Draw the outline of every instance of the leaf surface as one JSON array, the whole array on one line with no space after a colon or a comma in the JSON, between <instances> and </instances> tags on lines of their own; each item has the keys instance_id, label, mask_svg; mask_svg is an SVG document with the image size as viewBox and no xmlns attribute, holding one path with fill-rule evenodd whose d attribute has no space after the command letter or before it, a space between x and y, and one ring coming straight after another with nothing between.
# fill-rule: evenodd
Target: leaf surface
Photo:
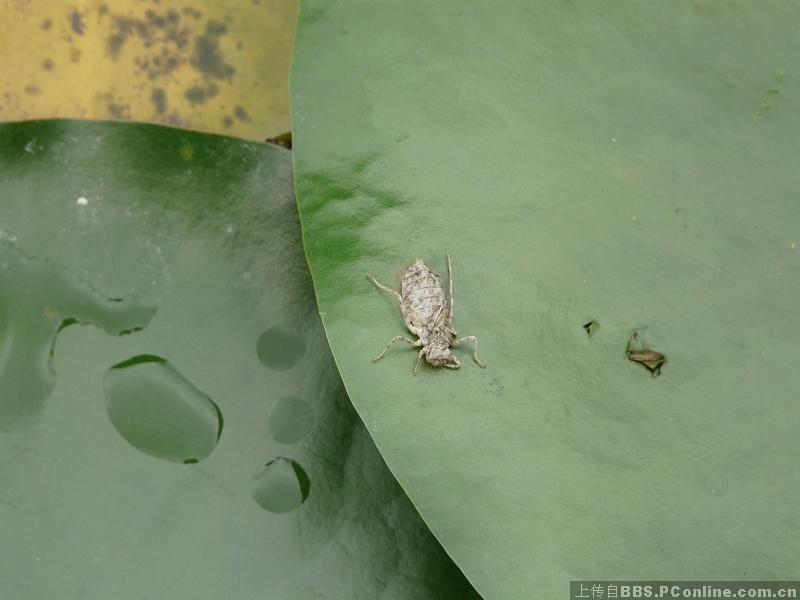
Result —
<instances>
[{"instance_id":1,"label":"leaf surface","mask_svg":"<svg viewBox=\"0 0 800 600\"><path fill-rule=\"evenodd\" d=\"M0 510L3 589L13 596L31 598L279 598L305 600L316 598L465 598L476 594L427 529L389 472L345 394L322 331L302 250L293 193L290 151L277 147L147 125L49 121L0 125Z\"/></svg>"},{"instance_id":2,"label":"leaf surface","mask_svg":"<svg viewBox=\"0 0 800 600\"><path fill-rule=\"evenodd\" d=\"M790 579L800 557L798 386L800 268L797 149L800 127L797 23L800 11L795 3L635 3L327 2L309 0L301 5L292 82L296 181L305 245L330 345L351 398L393 472L440 541L486 598L558 598L577 579ZM416 351L399 343L376 365L369 362L393 336L406 333L396 302L364 279L367 272L397 290L403 270L419 256L446 280L445 252L453 258L458 334L478 336L485 371L471 361L469 348L455 350L464 364L459 371L425 369L412 378ZM626 357L627 344L638 330L640 348L666 355L660 378ZM590 337L583 326L596 320Z\"/></svg>"}]
</instances>

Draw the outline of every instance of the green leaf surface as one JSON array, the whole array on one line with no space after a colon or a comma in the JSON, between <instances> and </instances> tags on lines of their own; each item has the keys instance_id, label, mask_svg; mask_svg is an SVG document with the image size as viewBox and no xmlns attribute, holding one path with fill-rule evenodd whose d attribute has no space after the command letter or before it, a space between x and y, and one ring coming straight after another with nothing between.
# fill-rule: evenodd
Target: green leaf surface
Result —
<instances>
[{"instance_id":1,"label":"green leaf surface","mask_svg":"<svg viewBox=\"0 0 800 600\"><path fill-rule=\"evenodd\" d=\"M293 70L295 173L304 241L328 338L348 392L388 464L446 550L486 598L559 598L571 579L785 579L796 576L800 546L799 420L800 214L797 207L800 125L799 6L792 2L425 2L307 1L302 4ZM406 333L396 302L365 280L365 272L396 290L406 266L419 256L446 280L445 252L453 257L456 330L478 337L485 371L473 364L468 348L455 351L464 364L459 371L424 368L412 378L416 351L399 343L376 365L369 362L393 336ZM667 361L657 378L624 354L634 331L641 332L638 349L662 352ZM591 337L583 326L594 319Z\"/></svg>"},{"instance_id":2,"label":"green leaf surface","mask_svg":"<svg viewBox=\"0 0 800 600\"><path fill-rule=\"evenodd\" d=\"M50 121L0 125L0 586L4 598L190 599L465 598L476 594L433 537L389 472L345 394L323 335L302 250L293 193L290 153L282 148L146 125ZM277 328L282 347L258 342Z\"/></svg>"}]
</instances>

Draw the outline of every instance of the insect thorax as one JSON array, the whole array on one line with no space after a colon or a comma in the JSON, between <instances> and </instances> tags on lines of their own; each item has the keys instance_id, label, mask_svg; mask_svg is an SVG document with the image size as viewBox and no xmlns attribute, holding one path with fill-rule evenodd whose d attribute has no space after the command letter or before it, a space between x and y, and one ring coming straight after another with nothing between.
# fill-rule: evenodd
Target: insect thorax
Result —
<instances>
[{"instance_id":1,"label":"insect thorax","mask_svg":"<svg viewBox=\"0 0 800 600\"><path fill-rule=\"evenodd\" d=\"M426 335L422 336L424 346L427 348L444 350L449 348L453 339L452 335L446 327L438 325L431 330Z\"/></svg>"},{"instance_id":2,"label":"insect thorax","mask_svg":"<svg viewBox=\"0 0 800 600\"><path fill-rule=\"evenodd\" d=\"M448 330L442 327L437 327L430 332L430 336L424 346L426 360L431 364L439 367L458 368L460 363L450 350L450 345L453 339Z\"/></svg>"}]
</instances>

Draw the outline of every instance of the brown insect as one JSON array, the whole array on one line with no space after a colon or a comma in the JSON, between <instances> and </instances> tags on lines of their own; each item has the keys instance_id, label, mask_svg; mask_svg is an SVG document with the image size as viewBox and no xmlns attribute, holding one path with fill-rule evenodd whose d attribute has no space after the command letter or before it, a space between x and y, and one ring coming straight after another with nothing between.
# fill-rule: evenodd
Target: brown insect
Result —
<instances>
[{"instance_id":1,"label":"brown insect","mask_svg":"<svg viewBox=\"0 0 800 600\"><path fill-rule=\"evenodd\" d=\"M400 293L377 282L372 275L366 275L378 288L394 296L398 303L408 330L419 338L416 341L404 336L395 336L382 352L372 360L376 363L397 341L403 341L415 347L421 347L413 373L415 377L423 356L433 366L455 369L460 367L461 363L449 348L470 341L473 345L473 358L480 367L485 368L486 364L478 359L478 342L476 336L468 336L458 339L454 339L457 334L453 326L454 302L452 268L449 255L447 254L449 286L449 296L446 296L440 277L419 258L406 270L402 278Z\"/></svg>"},{"instance_id":2,"label":"brown insect","mask_svg":"<svg viewBox=\"0 0 800 600\"><path fill-rule=\"evenodd\" d=\"M662 366L666 361L665 356L661 353L649 349L637 350L631 350L632 343L640 341L639 331L635 331L628 342L626 350L626 356L630 361L638 363L648 369L653 377L660 375Z\"/></svg>"}]
</instances>

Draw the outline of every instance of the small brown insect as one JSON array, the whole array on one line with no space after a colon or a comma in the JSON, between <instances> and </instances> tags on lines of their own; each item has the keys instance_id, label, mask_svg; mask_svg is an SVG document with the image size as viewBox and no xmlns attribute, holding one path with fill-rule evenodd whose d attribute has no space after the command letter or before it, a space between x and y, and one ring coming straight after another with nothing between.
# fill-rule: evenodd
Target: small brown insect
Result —
<instances>
[{"instance_id":1,"label":"small brown insect","mask_svg":"<svg viewBox=\"0 0 800 600\"><path fill-rule=\"evenodd\" d=\"M591 320L581 326L585 329L587 335L591 337L596 329L597 329L599 325L595 320Z\"/></svg>"},{"instance_id":2,"label":"small brown insect","mask_svg":"<svg viewBox=\"0 0 800 600\"><path fill-rule=\"evenodd\" d=\"M660 375L662 366L666 361L665 356L661 353L648 349L636 350L632 350L631 346L633 342L640 342L639 331L633 333L628 343L626 350L626 356L630 361L638 363L648 369L653 377Z\"/></svg>"},{"instance_id":3,"label":"small brown insect","mask_svg":"<svg viewBox=\"0 0 800 600\"><path fill-rule=\"evenodd\" d=\"M451 260L447 254L449 285L449 297L446 296L439 276L434 272L419 258L405 271L402 280L400 293L380 284L372 275L366 275L378 288L393 295L397 300L407 328L418 337L416 341L404 336L395 336L382 352L371 360L378 361L397 341L403 341L415 347L421 347L413 373L415 377L423 355L432 366L458 369L462 364L449 348L465 342L473 343L473 358L480 367L485 368L486 364L478 359L478 342L476 336L468 336L458 339L453 338L458 334L453 327L454 298Z\"/></svg>"}]
</instances>

